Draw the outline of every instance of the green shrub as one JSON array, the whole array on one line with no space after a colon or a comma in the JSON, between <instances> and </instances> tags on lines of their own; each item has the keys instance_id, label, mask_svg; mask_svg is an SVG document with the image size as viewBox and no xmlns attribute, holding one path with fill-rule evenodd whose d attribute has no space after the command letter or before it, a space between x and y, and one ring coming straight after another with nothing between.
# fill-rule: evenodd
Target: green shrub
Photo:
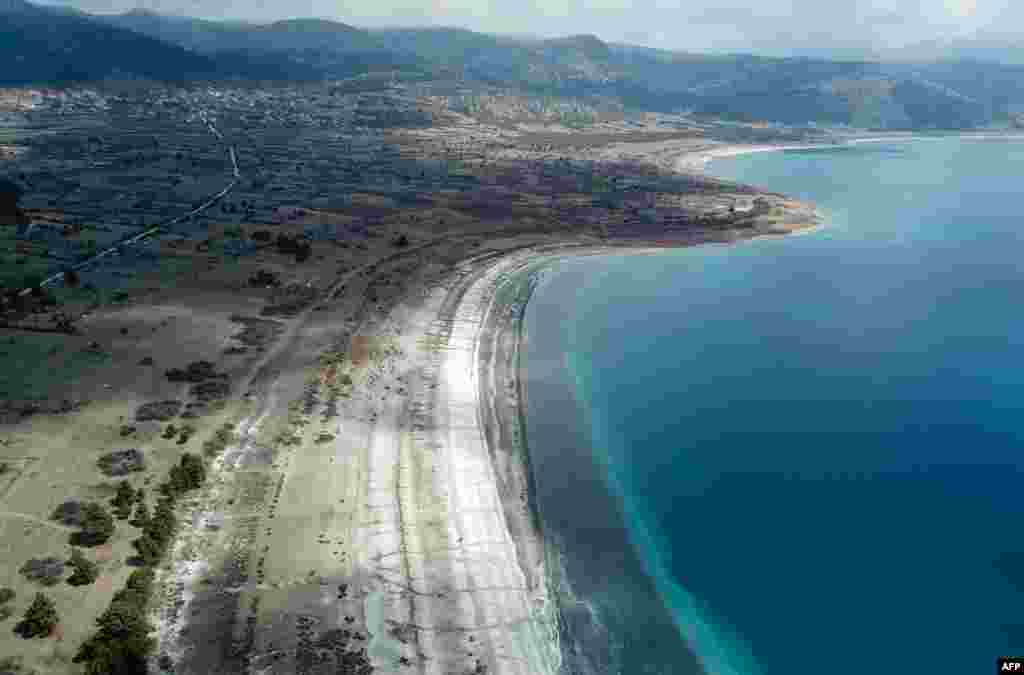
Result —
<instances>
[{"instance_id":1,"label":"green shrub","mask_svg":"<svg viewBox=\"0 0 1024 675\"><path fill-rule=\"evenodd\" d=\"M58 622L58 616L55 605L51 599L41 593L37 593L31 604L27 609L21 622L16 626L15 631L24 638L45 637L50 635Z\"/></svg>"},{"instance_id":2,"label":"green shrub","mask_svg":"<svg viewBox=\"0 0 1024 675\"><path fill-rule=\"evenodd\" d=\"M80 548L73 547L71 556L68 563L74 570L72 575L68 578L68 583L75 586L86 585L93 583L98 576L99 572L96 563L87 559L82 552Z\"/></svg>"},{"instance_id":3,"label":"green shrub","mask_svg":"<svg viewBox=\"0 0 1024 675\"><path fill-rule=\"evenodd\" d=\"M105 544L115 531L115 525L113 517L98 503L87 503L82 507L81 530L72 535L72 545L83 546L95 546Z\"/></svg>"}]
</instances>

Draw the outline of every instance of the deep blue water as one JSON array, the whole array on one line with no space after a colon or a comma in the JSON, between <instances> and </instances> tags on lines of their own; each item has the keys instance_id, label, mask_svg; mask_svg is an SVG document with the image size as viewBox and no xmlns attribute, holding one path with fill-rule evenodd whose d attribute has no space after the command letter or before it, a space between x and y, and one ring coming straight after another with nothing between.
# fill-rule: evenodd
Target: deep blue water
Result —
<instances>
[{"instance_id":1,"label":"deep blue water","mask_svg":"<svg viewBox=\"0 0 1024 675\"><path fill-rule=\"evenodd\" d=\"M537 486L536 502L579 605L566 600L566 643L577 643L580 654L568 656L566 671L684 674L702 670L719 675L854 675L917 672L926 657L930 673L958 675L991 672L997 655L1024 652L1024 491L1021 473L1024 434L1024 142L945 139L863 145L848 150L768 153L715 162L710 172L812 200L830 214L830 225L813 234L636 256L613 256L562 262L534 295L526 318L527 433Z\"/></svg>"}]
</instances>

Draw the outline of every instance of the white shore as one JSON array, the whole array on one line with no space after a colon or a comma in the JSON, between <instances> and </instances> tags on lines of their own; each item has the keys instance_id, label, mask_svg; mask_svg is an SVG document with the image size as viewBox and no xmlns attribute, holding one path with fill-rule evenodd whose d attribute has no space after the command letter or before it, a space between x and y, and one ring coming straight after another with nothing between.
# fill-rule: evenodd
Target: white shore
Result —
<instances>
[{"instance_id":1,"label":"white shore","mask_svg":"<svg viewBox=\"0 0 1024 675\"><path fill-rule=\"evenodd\" d=\"M676 170L683 173L692 172L703 172L710 161L756 153L790 150L803 150L836 147L836 145L822 144L784 144L772 145L766 144L756 145L722 144L721 146L685 155L679 158L676 163Z\"/></svg>"}]
</instances>

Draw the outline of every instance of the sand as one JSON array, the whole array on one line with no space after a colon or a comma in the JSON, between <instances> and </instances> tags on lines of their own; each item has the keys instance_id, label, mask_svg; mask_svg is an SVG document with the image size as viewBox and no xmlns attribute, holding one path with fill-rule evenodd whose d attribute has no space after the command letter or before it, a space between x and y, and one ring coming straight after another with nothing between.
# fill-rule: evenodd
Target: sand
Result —
<instances>
[{"instance_id":1,"label":"sand","mask_svg":"<svg viewBox=\"0 0 1024 675\"><path fill-rule=\"evenodd\" d=\"M384 236L365 247L333 250L316 243L317 261L300 267L269 251L229 269L203 270L197 254L177 287L138 297L129 308L103 309L88 319L80 343L99 338L122 366L82 378L72 393L94 400L84 413L70 418L43 417L22 424L26 447L60 439L44 452L24 452L45 470L0 501L0 527L38 539L38 553L59 553L67 533L40 523L58 500L97 488L58 471L72 455L85 477L99 452L120 441L116 428L139 402L182 393L159 376L163 369L203 357L229 373L235 393L224 412L202 421L190 447L146 438L128 443L154 451L157 469L167 468L186 448L195 451L220 423L231 422L239 438L212 463L207 487L182 503L182 530L160 574L162 592L152 608L160 652L171 658L178 673L335 673L352 664L372 664L376 672L541 674L558 672L557 605L547 589L543 539L528 505L528 468L519 446L516 360L517 304L525 300L523 274L559 256L648 250L649 242L604 242L585 234L539 233L530 224L497 223L489 230L448 218L444 228L413 230L415 245L395 250ZM264 267L318 289L318 299L293 316L274 317L282 325L273 345L231 356L239 326L232 314L257 317L274 292L244 286L248 275ZM80 638L129 570L122 563L134 533L127 529L115 538L115 559L103 569L115 580L89 593L86 609L75 610L76 592L66 591L58 602L82 633L68 634L65 652ZM691 241L723 241L789 232L813 221L806 206L792 203L789 216L738 231L716 229ZM696 149L691 141L668 141L608 151L647 154L663 166ZM139 366L142 356L154 356L156 368ZM46 663L42 647L33 665Z\"/></svg>"}]
</instances>

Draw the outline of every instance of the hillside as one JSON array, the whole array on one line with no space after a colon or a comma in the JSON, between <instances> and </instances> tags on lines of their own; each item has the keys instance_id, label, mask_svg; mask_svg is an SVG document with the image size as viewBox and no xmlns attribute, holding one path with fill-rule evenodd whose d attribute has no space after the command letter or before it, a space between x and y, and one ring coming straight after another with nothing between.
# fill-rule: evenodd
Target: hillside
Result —
<instances>
[{"instance_id":1,"label":"hillside","mask_svg":"<svg viewBox=\"0 0 1024 675\"><path fill-rule=\"evenodd\" d=\"M207 21L188 17L167 16L144 10L135 10L121 14L95 16L99 20L209 56L218 58L229 55L242 64L247 60L255 60L267 68L278 67L286 72L297 71L303 73L302 77L350 77L374 70L395 69L417 69L419 61L389 47L365 31L340 22L317 19L290 19L267 24Z\"/></svg>"},{"instance_id":2,"label":"hillside","mask_svg":"<svg viewBox=\"0 0 1024 675\"><path fill-rule=\"evenodd\" d=\"M40 7L20 0L1 0L0 5L0 63L15 65L0 69L0 85L14 85L36 83L68 83L109 79L145 79L176 83L213 79L272 79L299 80L319 77L319 71L309 66L254 52L241 54L236 51L227 51L213 55L200 54L177 45L101 21L96 17L73 11Z\"/></svg>"},{"instance_id":3,"label":"hillside","mask_svg":"<svg viewBox=\"0 0 1024 675\"><path fill-rule=\"evenodd\" d=\"M1024 110L1024 66L966 60L881 62L686 53L607 43L592 34L549 39L498 36L457 28L419 28L367 30L324 19L290 19L266 24L209 21L137 10L115 15L85 15L77 12L44 10L21 0L0 0L0 11L10 18L0 28L0 59L18 66L0 75L0 83L91 80L116 75L178 81L215 78L277 80L344 79L374 72L397 72L403 77L452 79L531 94L612 100L632 109L683 110L730 119L803 125L815 123L877 129L964 129L1007 123Z\"/></svg>"},{"instance_id":4,"label":"hillside","mask_svg":"<svg viewBox=\"0 0 1024 675\"><path fill-rule=\"evenodd\" d=\"M70 12L54 12L17 0L4 0L0 5L0 61L6 65L0 72L0 84L17 84L42 81L74 81L100 79L116 75L174 81L211 75L217 73L217 64L210 59L178 47L130 31L107 25Z\"/></svg>"},{"instance_id":5,"label":"hillside","mask_svg":"<svg viewBox=\"0 0 1024 675\"><path fill-rule=\"evenodd\" d=\"M327 48L341 52L383 51L383 46L366 32L339 22L316 19L294 19L265 24L255 24L239 22L221 22L165 15L145 10L133 10L122 14L100 15L94 17L112 25L131 30L199 52L212 53L221 51L244 50L283 51Z\"/></svg>"}]
</instances>

